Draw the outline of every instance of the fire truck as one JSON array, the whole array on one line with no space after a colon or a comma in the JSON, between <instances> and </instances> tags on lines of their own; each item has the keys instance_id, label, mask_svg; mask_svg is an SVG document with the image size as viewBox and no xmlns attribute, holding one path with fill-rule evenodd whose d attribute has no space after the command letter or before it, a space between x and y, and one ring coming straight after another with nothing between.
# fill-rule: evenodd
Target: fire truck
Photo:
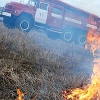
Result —
<instances>
[{"instance_id":1,"label":"fire truck","mask_svg":"<svg viewBox=\"0 0 100 100\"><path fill-rule=\"evenodd\" d=\"M37 27L50 32L47 32L49 36L59 38L69 43L74 41L75 43L80 44L78 43L84 44L86 39L86 35L88 32L89 28L98 29L100 29L100 18L97 16L82 10L72 6L62 1L58 0L29 0L27 3L27 4L22 3L14 2L7 3L3 9L1 10L0 11L0 17L3 17L3 23L6 27L11 28L17 28L25 32L28 32L33 29L31 28ZM94 19L95 23L89 23L89 20L90 16L93 16L93 21Z\"/></svg>"}]
</instances>

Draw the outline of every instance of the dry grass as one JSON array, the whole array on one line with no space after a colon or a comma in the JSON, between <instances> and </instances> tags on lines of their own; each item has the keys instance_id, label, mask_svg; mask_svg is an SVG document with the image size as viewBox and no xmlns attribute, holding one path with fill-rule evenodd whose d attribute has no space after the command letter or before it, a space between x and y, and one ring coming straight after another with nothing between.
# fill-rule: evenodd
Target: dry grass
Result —
<instances>
[{"instance_id":1,"label":"dry grass","mask_svg":"<svg viewBox=\"0 0 100 100\"><path fill-rule=\"evenodd\" d=\"M17 88L21 88L23 92L27 92L28 93L25 97L24 99L26 100L30 100L37 94L39 95L38 96L37 100L62 100L61 96L60 95L61 91L70 88L78 87L82 85L83 85L84 80L88 77L85 73L92 74L88 71L91 71L89 67L93 66L92 65L91 61L92 57L88 51L84 51L83 47L80 47L73 44L66 44L59 40L52 41L44 34L40 34L40 32L34 31L30 32L29 34L25 34L15 29L13 30L6 29L1 23L0 28L0 100L14 100L17 96L16 92Z\"/></svg>"}]
</instances>

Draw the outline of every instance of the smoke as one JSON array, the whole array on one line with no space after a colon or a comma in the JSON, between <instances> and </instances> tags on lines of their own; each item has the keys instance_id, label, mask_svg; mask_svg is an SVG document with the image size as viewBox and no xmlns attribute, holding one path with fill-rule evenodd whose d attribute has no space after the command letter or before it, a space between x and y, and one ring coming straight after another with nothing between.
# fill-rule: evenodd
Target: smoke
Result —
<instances>
[{"instance_id":1,"label":"smoke","mask_svg":"<svg viewBox=\"0 0 100 100\"><path fill-rule=\"evenodd\" d=\"M84 74L86 78L87 77L90 77L92 72L93 63L92 60L93 62L93 57L91 53L87 50L85 50L84 46L80 45L76 45L75 43L67 43L59 39L57 39L53 40L48 37L45 32L41 31L39 31L33 30L35 31L31 31L28 35L28 36L30 39L30 40L35 42L36 44L37 45L38 45L50 52L58 57L60 61L58 63L60 62L64 68L64 73L66 74L66 78L68 74L69 76L75 74L73 75L77 74L76 75Z\"/></svg>"},{"instance_id":2,"label":"smoke","mask_svg":"<svg viewBox=\"0 0 100 100\"><path fill-rule=\"evenodd\" d=\"M52 39L47 36L45 32L41 31L31 31L29 34L29 36L31 40L35 40L35 42L39 45L43 47L49 51L53 52L53 53L58 55L62 55L68 51L70 50L71 51L74 47L74 49L77 48L77 47L78 46L73 43L70 44L63 41L59 39ZM81 48L83 49L82 45ZM51 34L53 34L52 32Z\"/></svg>"}]
</instances>

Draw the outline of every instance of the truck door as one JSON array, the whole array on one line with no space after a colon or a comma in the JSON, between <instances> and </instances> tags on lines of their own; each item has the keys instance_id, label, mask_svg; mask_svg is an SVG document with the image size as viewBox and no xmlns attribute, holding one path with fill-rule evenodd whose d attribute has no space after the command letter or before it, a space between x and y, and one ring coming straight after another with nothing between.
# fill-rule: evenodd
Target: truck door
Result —
<instances>
[{"instance_id":1,"label":"truck door","mask_svg":"<svg viewBox=\"0 0 100 100\"><path fill-rule=\"evenodd\" d=\"M37 8L35 16L35 21L40 23L45 24L47 20L48 10L49 4L48 4L44 2L40 2L40 4L39 8Z\"/></svg>"},{"instance_id":2,"label":"truck door","mask_svg":"<svg viewBox=\"0 0 100 100\"><path fill-rule=\"evenodd\" d=\"M48 15L47 24L47 25L57 28L61 28L62 22L63 21L63 17L64 9L63 8L56 5L51 5L50 9L48 10L50 10Z\"/></svg>"}]
</instances>

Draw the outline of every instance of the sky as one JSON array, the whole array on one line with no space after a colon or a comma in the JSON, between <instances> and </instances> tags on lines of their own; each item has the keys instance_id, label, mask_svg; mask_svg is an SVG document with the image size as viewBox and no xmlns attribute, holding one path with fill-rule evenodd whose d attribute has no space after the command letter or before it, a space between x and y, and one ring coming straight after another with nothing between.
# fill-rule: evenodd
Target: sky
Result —
<instances>
[{"instance_id":1,"label":"sky","mask_svg":"<svg viewBox=\"0 0 100 100\"><path fill-rule=\"evenodd\" d=\"M100 0L61 0L68 3L69 3L69 4L81 9L87 11L96 15L100 17L100 13L99 9L100 5ZM0 2L0 6L4 6L7 2L14 1L16 0L2 0L4 1ZM19 2L22 0L17 0L15 1ZM23 0L26 1L28 0Z\"/></svg>"}]
</instances>

